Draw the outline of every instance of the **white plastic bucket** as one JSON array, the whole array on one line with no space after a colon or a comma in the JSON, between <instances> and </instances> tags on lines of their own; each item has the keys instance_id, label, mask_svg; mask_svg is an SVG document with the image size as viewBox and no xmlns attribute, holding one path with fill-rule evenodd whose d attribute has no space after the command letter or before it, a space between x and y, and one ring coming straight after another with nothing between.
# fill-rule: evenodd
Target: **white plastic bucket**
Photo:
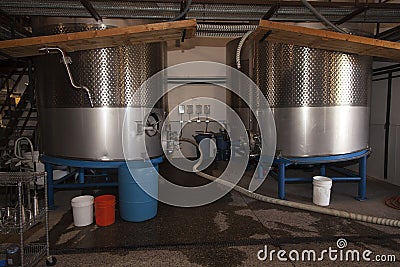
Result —
<instances>
[{"instance_id":1,"label":"white plastic bucket","mask_svg":"<svg viewBox=\"0 0 400 267\"><path fill-rule=\"evenodd\" d=\"M314 176L313 179L313 203L320 206L328 206L330 202L330 196L332 184L332 179L322 176Z\"/></svg>"},{"instance_id":2,"label":"white plastic bucket","mask_svg":"<svg viewBox=\"0 0 400 267\"><path fill-rule=\"evenodd\" d=\"M89 225L93 223L93 209L94 197L89 195L82 195L84 196L79 196L72 199L71 201L71 205L73 209L73 215L74 225L79 227L81 226L85 226Z\"/></svg>"}]
</instances>

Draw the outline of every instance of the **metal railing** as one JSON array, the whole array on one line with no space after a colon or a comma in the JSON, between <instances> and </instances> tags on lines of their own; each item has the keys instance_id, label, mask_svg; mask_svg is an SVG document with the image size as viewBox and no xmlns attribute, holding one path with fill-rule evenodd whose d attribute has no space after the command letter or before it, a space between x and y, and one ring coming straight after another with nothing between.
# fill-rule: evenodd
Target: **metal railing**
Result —
<instances>
[{"instance_id":1,"label":"metal railing","mask_svg":"<svg viewBox=\"0 0 400 267\"><path fill-rule=\"evenodd\" d=\"M25 131L28 127L28 123L31 119L35 108L34 89L33 80L33 71L32 64L28 62L28 65L24 67L22 71L20 72L15 69L7 76L2 85L6 87L6 96L3 104L0 108L0 113L3 117L8 119L7 123L2 136L0 136L0 145L3 149L7 147L11 139L21 137ZM16 104L11 101L13 95L20 84L22 79L25 75L29 75L29 82L22 94L18 103ZM17 78L11 88L8 86L10 82L6 81L12 79L14 73L19 73ZM27 115L26 117L22 117L25 111L28 111ZM9 112L7 116L3 116L5 111ZM36 125L33 130L33 135L35 135ZM22 126L19 126L19 122L23 120ZM30 102L30 106L29 111L27 108Z\"/></svg>"}]
</instances>

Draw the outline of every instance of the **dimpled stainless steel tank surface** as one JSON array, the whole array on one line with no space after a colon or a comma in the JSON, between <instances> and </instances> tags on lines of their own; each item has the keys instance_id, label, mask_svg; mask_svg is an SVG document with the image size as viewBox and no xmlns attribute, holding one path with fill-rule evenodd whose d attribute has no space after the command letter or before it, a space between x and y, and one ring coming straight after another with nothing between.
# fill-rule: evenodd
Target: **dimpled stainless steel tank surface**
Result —
<instances>
[{"instance_id":1,"label":"dimpled stainless steel tank surface","mask_svg":"<svg viewBox=\"0 0 400 267\"><path fill-rule=\"evenodd\" d=\"M244 61L248 60L252 64L244 64L242 71L253 79L267 99L274 115L277 133L277 154L289 157L302 157L344 154L368 148L369 98L369 92L371 84L372 66L372 59L368 57L286 44L267 42L265 41L257 44L255 49L248 44L242 49L249 51L244 53ZM231 60L227 63L232 65L232 58L235 53L237 39L227 46L227 55ZM251 118L250 112L240 106L233 106L246 115L244 117ZM257 131L257 127L250 123L249 128L253 131ZM250 104L257 108L257 98Z\"/></svg>"},{"instance_id":2,"label":"dimpled stainless steel tank surface","mask_svg":"<svg viewBox=\"0 0 400 267\"><path fill-rule=\"evenodd\" d=\"M34 62L35 66L37 94L38 94L39 118L41 129L42 150L45 155L64 158L94 160L109 160L118 161L124 159L122 139L122 131L125 113L129 113L129 127L132 131L133 140L138 141L134 144L137 148L133 159L142 159L146 148L150 157L162 156L160 133L147 134L140 131L140 126L146 119L143 114L151 111L153 118L161 124L164 114L162 101L153 108L151 104L153 100L162 95L163 89L163 84L148 84L140 89L143 83L151 76L164 68L166 63L165 43L152 43L87 50L67 53L73 62L69 65L71 73L77 84L88 87L92 95L93 109L85 91L77 89L72 87L59 53L50 54L36 57ZM92 30L100 30L114 27L148 23L148 21L130 20L104 20L100 24L91 19L45 18L38 18L33 22L33 30L35 35L47 35ZM143 147L142 137L146 139L146 147Z\"/></svg>"}]
</instances>

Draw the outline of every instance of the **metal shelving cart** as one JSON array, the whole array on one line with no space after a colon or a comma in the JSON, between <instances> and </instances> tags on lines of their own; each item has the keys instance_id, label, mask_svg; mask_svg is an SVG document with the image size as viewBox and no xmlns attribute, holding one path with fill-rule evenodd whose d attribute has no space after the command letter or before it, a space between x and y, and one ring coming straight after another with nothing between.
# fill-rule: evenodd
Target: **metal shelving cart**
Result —
<instances>
[{"instance_id":1,"label":"metal shelving cart","mask_svg":"<svg viewBox=\"0 0 400 267\"><path fill-rule=\"evenodd\" d=\"M15 234L19 235L19 244L0 244L0 257L5 260L7 256L7 249L14 245L15 251L15 261L11 264L7 263L12 266L33 266L39 262L46 255L46 263L49 267L55 265L56 259L50 255L49 246L49 225L47 199L47 190L44 190L45 199L41 201L38 200L37 194L37 181L42 178L44 182L44 188L46 188L46 174L37 172L0 172L0 186L6 186L14 190L13 194L16 198L12 207L1 207L0 226L0 234L6 234L11 235ZM24 233L45 219L45 243L25 243ZM31 194L32 187L34 191L33 198Z\"/></svg>"}]
</instances>

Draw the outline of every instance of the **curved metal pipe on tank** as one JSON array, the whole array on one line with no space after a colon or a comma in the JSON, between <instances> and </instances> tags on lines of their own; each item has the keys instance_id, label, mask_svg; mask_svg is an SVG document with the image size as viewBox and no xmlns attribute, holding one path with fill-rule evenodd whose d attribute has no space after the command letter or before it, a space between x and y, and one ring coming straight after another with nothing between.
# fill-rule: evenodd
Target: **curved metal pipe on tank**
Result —
<instances>
[{"instance_id":1,"label":"curved metal pipe on tank","mask_svg":"<svg viewBox=\"0 0 400 267\"><path fill-rule=\"evenodd\" d=\"M39 51L43 51L44 52L49 53L49 51L54 50L58 51L61 55L62 57L62 61L67 71L68 76L71 84L74 88L79 89L86 91L88 98L90 102L90 105L93 109L93 104L92 97L90 91L86 86L82 85L78 85L75 83L71 73L70 69L68 65L72 63L71 59L66 56L64 51L61 49L57 47L43 47L45 48L40 48Z\"/></svg>"}]
</instances>

